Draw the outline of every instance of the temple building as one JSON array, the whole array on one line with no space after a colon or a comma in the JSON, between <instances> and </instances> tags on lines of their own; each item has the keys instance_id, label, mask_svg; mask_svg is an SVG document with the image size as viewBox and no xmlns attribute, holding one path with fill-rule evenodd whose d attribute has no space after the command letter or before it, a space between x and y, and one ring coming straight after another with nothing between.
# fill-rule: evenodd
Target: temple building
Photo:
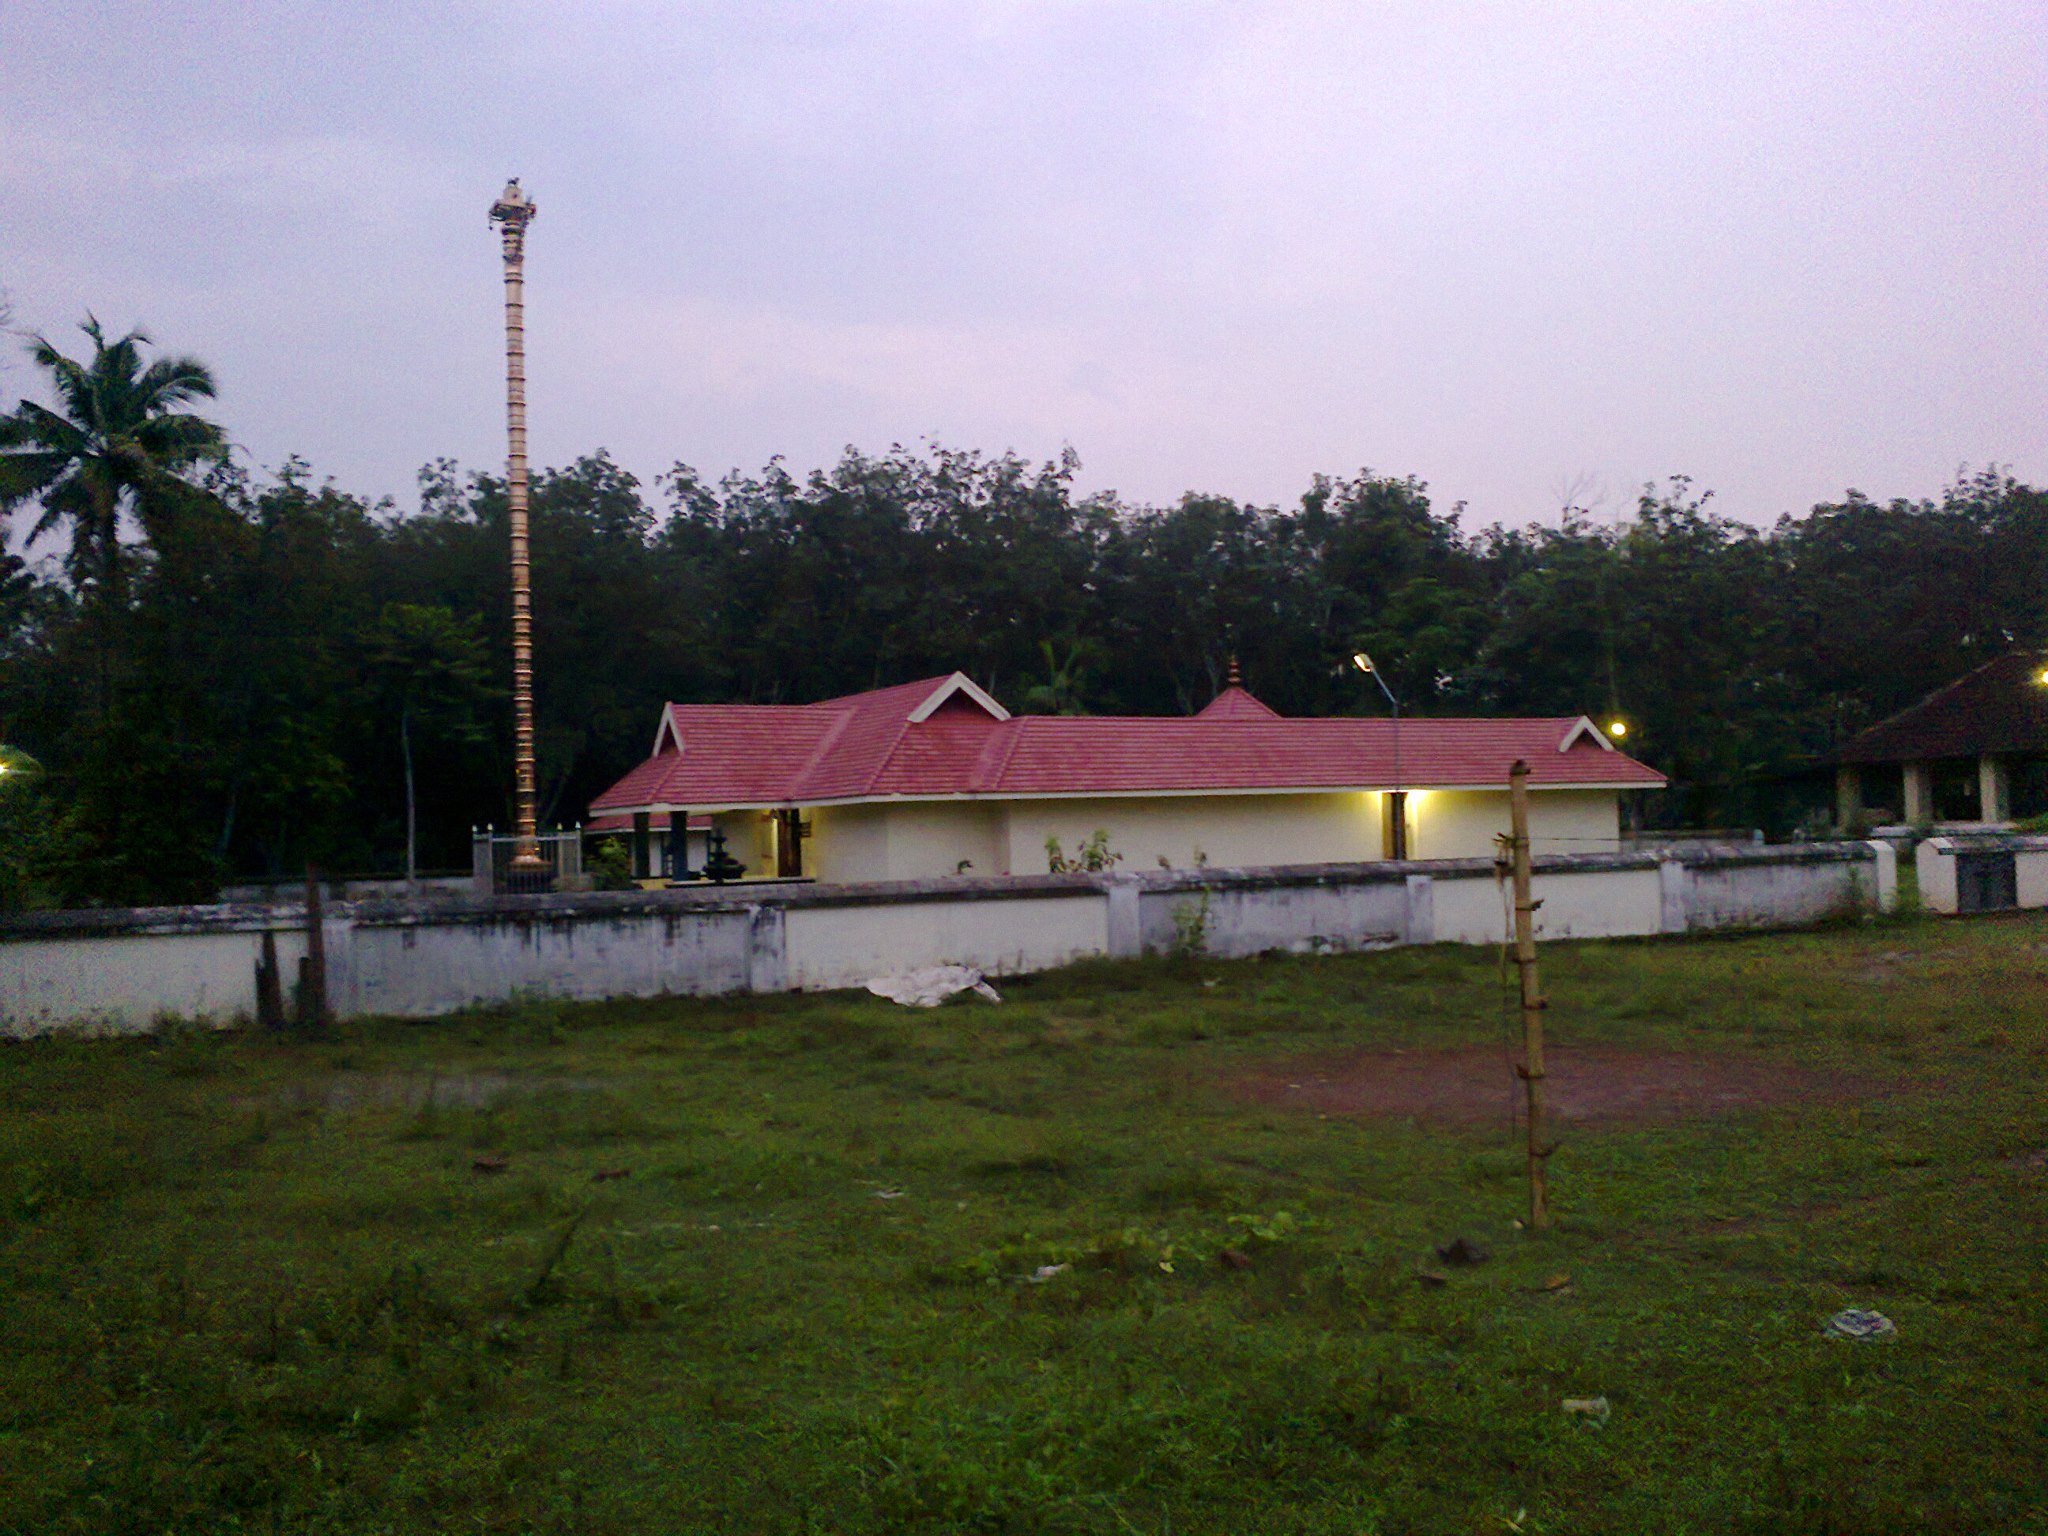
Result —
<instances>
[{"instance_id":1,"label":"temple building","mask_svg":"<svg viewBox=\"0 0 2048 1536\"><path fill-rule=\"evenodd\" d=\"M1489 857L1508 824L1508 769L1517 758L1530 763L1532 845L1538 853L1614 851L1619 844L1621 795L1664 785L1663 776L1622 753L1587 718L1405 719L1285 718L1235 683L1193 717L1015 716L961 673L804 705L666 705L647 760L593 802L591 830L631 834L637 877L694 879L721 856L725 876L808 878L835 883L1037 873L1083 857L1133 868L1233 867Z\"/></svg>"}]
</instances>

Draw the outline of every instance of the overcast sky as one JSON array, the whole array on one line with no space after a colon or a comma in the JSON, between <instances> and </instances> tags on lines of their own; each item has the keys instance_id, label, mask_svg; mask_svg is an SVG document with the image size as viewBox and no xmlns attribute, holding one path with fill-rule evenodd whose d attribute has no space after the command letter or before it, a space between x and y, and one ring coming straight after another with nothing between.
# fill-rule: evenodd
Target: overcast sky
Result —
<instances>
[{"instance_id":1,"label":"overcast sky","mask_svg":"<svg viewBox=\"0 0 2048 1536\"><path fill-rule=\"evenodd\" d=\"M716 5L10 4L0 9L0 277L19 325L61 337L86 310L210 361L223 384L218 414L255 465L297 452L352 491L411 500L422 461L502 464L501 285L486 209L509 173L539 200L528 282L534 458L554 464L602 446L646 479L680 458L712 476L781 454L799 470L898 441L1082 456L1081 485L1157 503L1194 489L1289 504L1317 471L1416 474L1476 524L1551 516L1568 487L1615 510L1644 478L1689 473L1731 514L1762 522L1857 486L1875 496L1936 494L1965 462L2048 478L2048 32L2039 3L1586 5L1064 3ZM28 391L32 372L11 349L0 392Z\"/></svg>"}]
</instances>

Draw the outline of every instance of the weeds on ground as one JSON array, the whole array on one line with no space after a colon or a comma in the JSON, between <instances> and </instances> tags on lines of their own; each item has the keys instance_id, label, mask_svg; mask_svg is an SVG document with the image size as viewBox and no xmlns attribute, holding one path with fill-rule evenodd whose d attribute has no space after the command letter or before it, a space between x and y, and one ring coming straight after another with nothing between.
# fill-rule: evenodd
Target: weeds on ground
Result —
<instances>
[{"instance_id":1,"label":"weeds on ground","mask_svg":"<svg viewBox=\"0 0 2048 1536\"><path fill-rule=\"evenodd\" d=\"M1518 1234L1520 1156L1508 1129L1318 1118L1234 1093L1246 1073L1346 1052L1500 1044L1496 957L1448 948L1329 958L1093 964L1004 984L1006 1002L909 1011L855 995L516 1007L427 1024L342 1025L320 1041L184 1032L149 1040L35 1042L0 1053L0 1531L321 1531L2040 1531L2044 1508L2044 1023L2048 924L1884 924L1810 935L1553 947L1543 957L1556 1039L1747 1055L1883 1082L1880 1094L1720 1117L1571 1127L1552 1168L1557 1230ZM1900 1331L1880 1346L1829 1341L1819 1322L1847 1304L1882 1308ZM1493 1251L1487 1264L1449 1269L1434 1249L1460 1233ZM1601 1395L1613 1408L1605 1426L1561 1413L1562 1398Z\"/></svg>"}]
</instances>

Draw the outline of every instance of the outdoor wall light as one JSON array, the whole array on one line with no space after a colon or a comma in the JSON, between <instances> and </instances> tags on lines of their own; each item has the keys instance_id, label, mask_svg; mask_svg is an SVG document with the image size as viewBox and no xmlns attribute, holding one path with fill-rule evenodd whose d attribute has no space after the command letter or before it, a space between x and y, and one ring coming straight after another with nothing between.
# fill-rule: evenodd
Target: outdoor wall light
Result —
<instances>
[{"instance_id":1,"label":"outdoor wall light","mask_svg":"<svg viewBox=\"0 0 2048 1536\"><path fill-rule=\"evenodd\" d=\"M1609 735L1618 740L1625 737L1628 732L1628 727L1625 721L1618 719L1614 719L1609 722L1607 729Z\"/></svg>"}]
</instances>

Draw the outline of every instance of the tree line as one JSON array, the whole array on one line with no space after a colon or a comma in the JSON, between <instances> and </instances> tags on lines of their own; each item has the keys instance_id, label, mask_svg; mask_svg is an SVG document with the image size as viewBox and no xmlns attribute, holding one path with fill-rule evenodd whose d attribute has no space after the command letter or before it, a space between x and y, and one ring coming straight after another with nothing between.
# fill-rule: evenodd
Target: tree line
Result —
<instances>
[{"instance_id":1,"label":"tree line","mask_svg":"<svg viewBox=\"0 0 2048 1536\"><path fill-rule=\"evenodd\" d=\"M1074 455L1046 463L936 446L861 454L800 475L778 461L712 482L682 463L646 486L599 451L535 477L532 504L542 820L568 824L647 751L662 701L801 702L960 668L1017 711L1186 714L1214 696L1235 657L1250 688L1285 714L1379 714L1385 702L1348 658L1369 651L1411 714L1590 713L1627 722L1629 749L1674 779L1645 811L1668 824L1787 822L1825 798L1814 765L1837 741L1997 653L2047 645L2048 495L1993 469L1964 475L1938 500L1845 498L1761 529L1725 516L1685 478L1645 488L1628 516L1604 520L1570 507L1554 525L1468 527L1412 477L1318 474L1288 507L1192 493L1163 508L1077 492ZM85 357L34 344L54 402L0 416L0 502L41 536L0 563L0 904L205 900L226 877L402 867L465 867L470 827L510 822L509 593L504 481L442 460L422 470L416 507L358 498L294 460L261 477L228 457L222 432L197 412L215 393L205 368L91 328Z\"/></svg>"}]
</instances>

